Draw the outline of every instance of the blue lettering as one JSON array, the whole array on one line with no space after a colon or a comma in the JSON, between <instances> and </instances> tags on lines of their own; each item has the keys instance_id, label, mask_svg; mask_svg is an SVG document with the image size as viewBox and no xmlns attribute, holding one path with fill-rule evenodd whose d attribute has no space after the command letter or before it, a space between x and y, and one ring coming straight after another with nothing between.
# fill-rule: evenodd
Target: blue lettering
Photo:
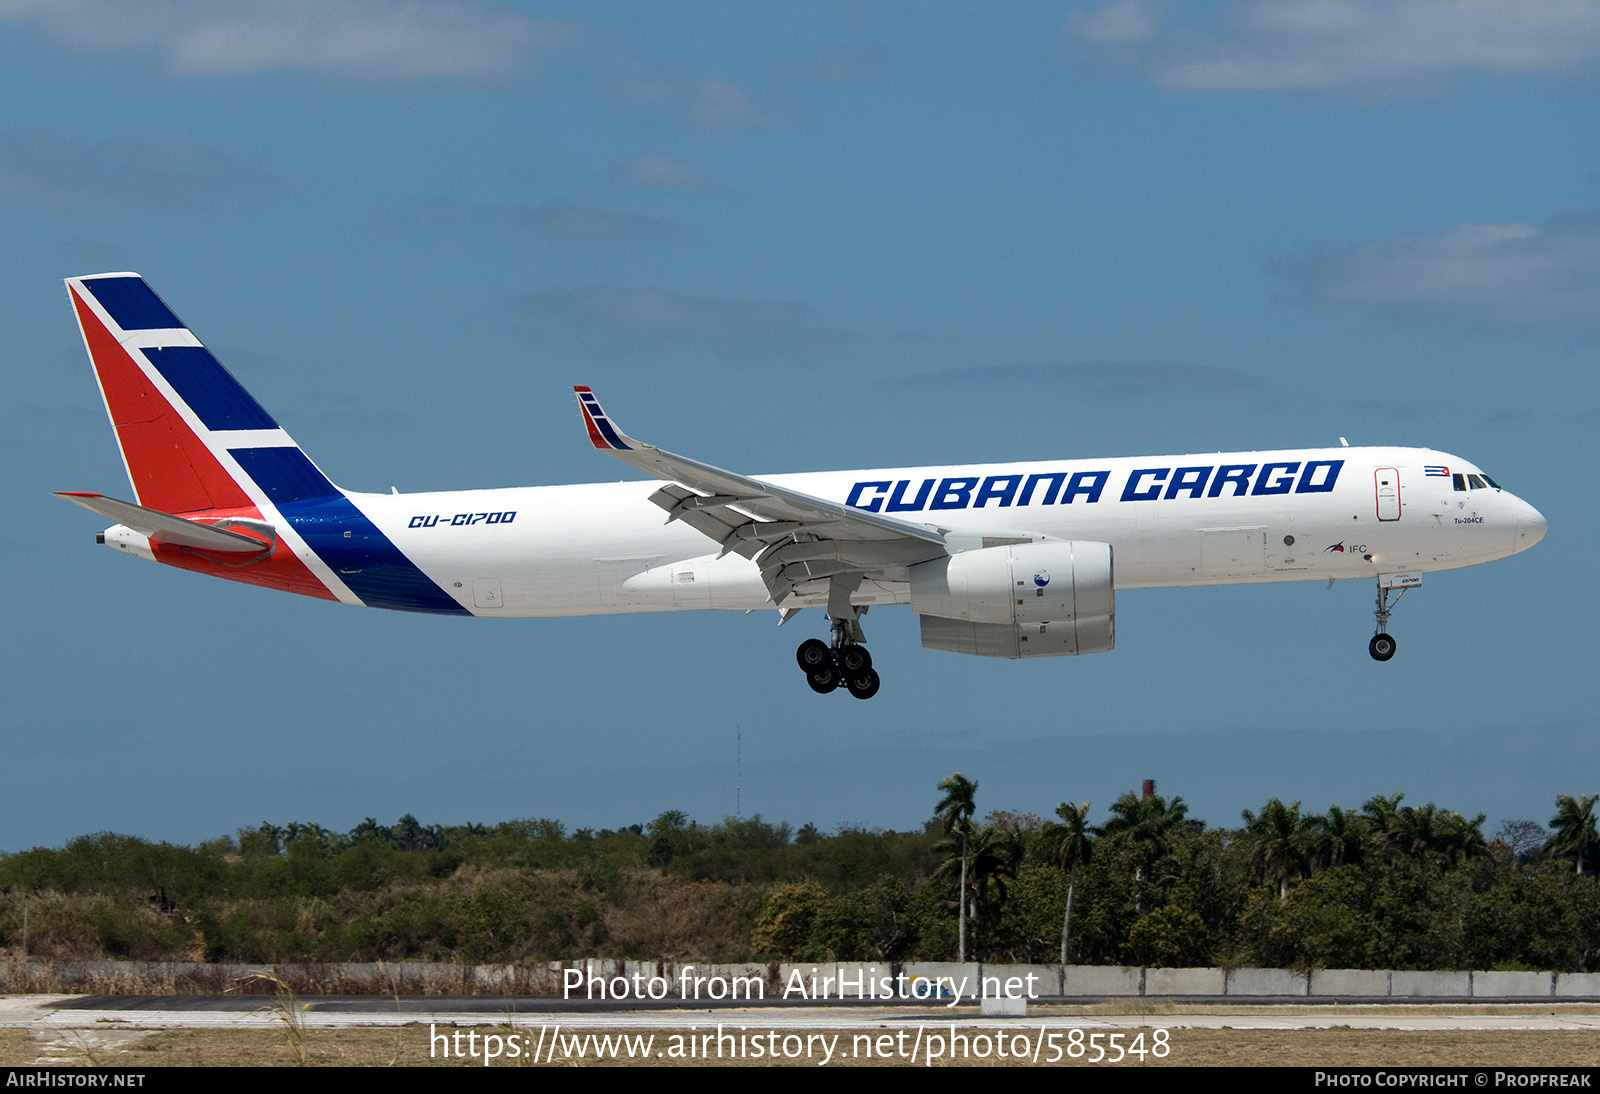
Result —
<instances>
[{"instance_id":1,"label":"blue lettering","mask_svg":"<svg viewBox=\"0 0 1600 1094\"><path fill-rule=\"evenodd\" d=\"M887 481L857 482L852 488L846 502L847 506L859 508L869 512L879 512L884 501L881 495L890 489L891 483ZM861 497L864 491L869 489L876 491L880 496L874 497L869 504L864 504Z\"/></svg>"},{"instance_id":2,"label":"blue lettering","mask_svg":"<svg viewBox=\"0 0 1600 1094\"><path fill-rule=\"evenodd\" d=\"M1343 464L1344 460L1328 460L1326 461L1308 461L1295 488L1295 493L1332 492ZM1326 470L1321 482L1316 480L1317 469Z\"/></svg>"},{"instance_id":3,"label":"blue lettering","mask_svg":"<svg viewBox=\"0 0 1600 1094\"><path fill-rule=\"evenodd\" d=\"M1213 468L1208 466L1178 468L1166 490L1165 498L1170 500L1176 497L1179 492L1188 491L1190 498L1199 498Z\"/></svg>"},{"instance_id":4,"label":"blue lettering","mask_svg":"<svg viewBox=\"0 0 1600 1094\"><path fill-rule=\"evenodd\" d=\"M1249 479L1256 469L1255 463L1245 465L1224 465L1219 467L1206 496L1212 498L1220 497L1224 485L1232 484L1235 488L1231 496L1245 496L1249 491Z\"/></svg>"},{"instance_id":5,"label":"blue lettering","mask_svg":"<svg viewBox=\"0 0 1600 1094\"><path fill-rule=\"evenodd\" d=\"M897 482L886 506L886 510L890 512L921 510L924 506L935 480L931 479L925 479L915 499L908 504L903 502L903 496L906 488L909 484L909 480L902 480Z\"/></svg>"},{"instance_id":6,"label":"blue lettering","mask_svg":"<svg viewBox=\"0 0 1600 1094\"><path fill-rule=\"evenodd\" d=\"M979 481L976 477L962 478L954 477L943 479L931 506L932 509L956 509L967 508L971 501L971 493L976 487Z\"/></svg>"},{"instance_id":7,"label":"blue lettering","mask_svg":"<svg viewBox=\"0 0 1600 1094\"><path fill-rule=\"evenodd\" d=\"M1069 504L1079 494L1085 495L1090 503L1098 502L1102 491L1109 477L1109 471L1078 472L1074 473L1062 499L1062 504Z\"/></svg>"},{"instance_id":8,"label":"blue lettering","mask_svg":"<svg viewBox=\"0 0 1600 1094\"><path fill-rule=\"evenodd\" d=\"M1294 483L1294 473L1300 469L1300 462L1290 462L1268 463L1262 465L1251 495L1284 494L1290 492Z\"/></svg>"},{"instance_id":9,"label":"blue lettering","mask_svg":"<svg viewBox=\"0 0 1600 1094\"><path fill-rule=\"evenodd\" d=\"M1160 484L1165 481L1171 469L1167 468L1137 470L1131 474L1120 499L1121 501L1154 500L1160 497L1161 489ZM1144 476L1152 476L1152 485L1145 489L1140 490L1139 485Z\"/></svg>"},{"instance_id":10,"label":"blue lettering","mask_svg":"<svg viewBox=\"0 0 1600 1094\"><path fill-rule=\"evenodd\" d=\"M1032 474L1026 479L1018 505L1025 506L1031 504L1031 499L1035 486L1042 481L1048 481L1050 484L1043 499L1043 504L1052 504L1066 477L1066 472L1055 472L1051 473Z\"/></svg>"},{"instance_id":11,"label":"blue lettering","mask_svg":"<svg viewBox=\"0 0 1600 1094\"><path fill-rule=\"evenodd\" d=\"M1010 506L1022 477L1019 473L1007 475L990 476L984 480L973 503L973 508L983 508L988 500L998 499L1001 507Z\"/></svg>"}]
</instances>

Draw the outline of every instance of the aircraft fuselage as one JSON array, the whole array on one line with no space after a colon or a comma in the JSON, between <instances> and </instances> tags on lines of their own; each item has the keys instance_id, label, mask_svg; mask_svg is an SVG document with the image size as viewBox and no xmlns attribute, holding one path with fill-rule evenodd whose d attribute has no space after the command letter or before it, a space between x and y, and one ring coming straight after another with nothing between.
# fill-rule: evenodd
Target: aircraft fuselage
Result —
<instances>
[{"instance_id":1,"label":"aircraft fuselage","mask_svg":"<svg viewBox=\"0 0 1600 1094\"><path fill-rule=\"evenodd\" d=\"M1453 475L1478 472L1461 458L1423 448L1350 448L811 473L759 477L807 494L985 539L1036 536L1112 544L1118 589L1362 578L1393 572L1426 573L1489 562L1523 550L1543 536L1544 520L1533 507L1502 488L1453 490ZM654 482L615 483L400 494L348 494L352 503L405 556L473 615L556 616L695 609L750 610L775 607L755 563L735 553L721 556L700 532L667 518L649 499ZM868 583L851 598L855 604L907 603L907 583L887 579ZM301 551L302 560L340 583L342 542L335 535L332 550ZM1381 519L1378 475L1386 470L1395 478L1393 516Z\"/></svg>"}]
</instances>

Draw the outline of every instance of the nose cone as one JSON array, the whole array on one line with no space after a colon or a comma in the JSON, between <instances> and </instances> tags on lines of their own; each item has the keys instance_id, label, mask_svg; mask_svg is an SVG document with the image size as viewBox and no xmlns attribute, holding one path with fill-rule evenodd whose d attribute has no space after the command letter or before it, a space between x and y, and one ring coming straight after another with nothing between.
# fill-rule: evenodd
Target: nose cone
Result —
<instances>
[{"instance_id":1,"label":"nose cone","mask_svg":"<svg viewBox=\"0 0 1600 1094\"><path fill-rule=\"evenodd\" d=\"M1516 516L1513 550L1519 552L1532 547L1545 537L1547 530L1547 520L1536 508L1519 500L1519 506Z\"/></svg>"}]
</instances>

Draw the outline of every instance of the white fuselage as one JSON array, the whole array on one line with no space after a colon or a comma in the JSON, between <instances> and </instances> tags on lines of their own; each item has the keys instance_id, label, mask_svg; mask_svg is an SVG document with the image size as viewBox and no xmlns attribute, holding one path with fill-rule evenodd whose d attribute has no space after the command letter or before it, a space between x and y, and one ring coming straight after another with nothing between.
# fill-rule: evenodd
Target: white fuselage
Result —
<instances>
[{"instance_id":1,"label":"white fuselage","mask_svg":"<svg viewBox=\"0 0 1600 1094\"><path fill-rule=\"evenodd\" d=\"M1457 480L1482 473L1454 455L1416 448L1336 448L1330 449L939 467L762 476L763 481L826 500L941 529L953 545L1014 537L1105 542L1112 546L1118 589L1365 577L1458 568L1504 557L1538 543L1546 524L1537 509L1496 487L1457 489ZM755 563L735 553L720 556L716 544L649 501L659 483L641 482L405 494L348 494L349 498L420 570L475 615L559 616L689 609L753 609L822 603L798 596L775 606ZM864 583L851 598L854 604L905 603L910 586L891 577ZM338 581L338 571L307 551L307 564Z\"/></svg>"}]
</instances>

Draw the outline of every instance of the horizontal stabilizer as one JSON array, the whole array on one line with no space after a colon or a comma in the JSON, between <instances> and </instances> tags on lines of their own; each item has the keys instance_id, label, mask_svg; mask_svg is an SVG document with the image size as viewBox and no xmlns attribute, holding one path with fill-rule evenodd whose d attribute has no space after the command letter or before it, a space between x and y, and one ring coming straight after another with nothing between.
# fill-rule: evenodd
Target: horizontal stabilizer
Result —
<instances>
[{"instance_id":1,"label":"horizontal stabilizer","mask_svg":"<svg viewBox=\"0 0 1600 1094\"><path fill-rule=\"evenodd\" d=\"M57 496L74 503L161 543L213 551L258 554L271 548L271 544L263 540L94 493L72 492L55 492Z\"/></svg>"}]
</instances>

